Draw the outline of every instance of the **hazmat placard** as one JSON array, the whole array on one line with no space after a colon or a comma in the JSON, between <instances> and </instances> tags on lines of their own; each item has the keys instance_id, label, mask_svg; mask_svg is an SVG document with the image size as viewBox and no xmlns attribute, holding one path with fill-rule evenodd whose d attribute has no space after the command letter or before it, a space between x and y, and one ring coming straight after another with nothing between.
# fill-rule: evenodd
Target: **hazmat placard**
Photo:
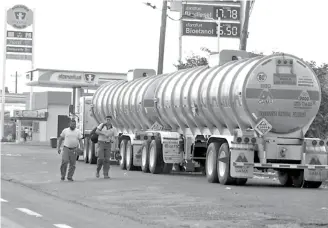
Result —
<instances>
[{"instance_id":1,"label":"hazmat placard","mask_svg":"<svg viewBox=\"0 0 328 228\"><path fill-rule=\"evenodd\" d=\"M255 127L255 129L260 135L264 135L268 133L270 130L271 132L272 126L265 118L262 118Z\"/></svg>"}]
</instances>

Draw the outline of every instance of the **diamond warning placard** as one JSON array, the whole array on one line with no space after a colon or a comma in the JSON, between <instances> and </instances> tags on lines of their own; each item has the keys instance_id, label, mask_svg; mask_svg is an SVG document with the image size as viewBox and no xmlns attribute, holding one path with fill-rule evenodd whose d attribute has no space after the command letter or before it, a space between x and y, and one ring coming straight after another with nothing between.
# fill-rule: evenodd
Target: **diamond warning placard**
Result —
<instances>
[{"instance_id":1,"label":"diamond warning placard","mask_svg":"<svg viewBox=\"0 0 328 228\"><path fill-rule=\"evenodd\" d=\"M272 125L264 118L260 120L255 127L255 129L259 134L264 135L268 133L272 128Z\"/></svg>"}]
</instances>

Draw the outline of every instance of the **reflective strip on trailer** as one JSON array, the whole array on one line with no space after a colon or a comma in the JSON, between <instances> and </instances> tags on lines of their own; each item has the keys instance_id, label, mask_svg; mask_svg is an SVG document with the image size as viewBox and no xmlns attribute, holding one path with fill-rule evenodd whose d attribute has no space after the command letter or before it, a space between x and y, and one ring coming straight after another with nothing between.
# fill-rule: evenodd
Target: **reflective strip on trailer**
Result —
<instances>
[{"instance_id":1,"label":"reflective strip on trailer","mask_svg":"<svg viewBox=\"0 0 328 228\"><path fill-rule=\"evenodd\" d=\"M252 163L234 162L233 161L233 165L236 167L250 166L250 165L255 167L258 168L278 168L295 169L327 169L328 171L328 165L307 165L289 164L268 164Z\"/></svg>"}]
</instances>

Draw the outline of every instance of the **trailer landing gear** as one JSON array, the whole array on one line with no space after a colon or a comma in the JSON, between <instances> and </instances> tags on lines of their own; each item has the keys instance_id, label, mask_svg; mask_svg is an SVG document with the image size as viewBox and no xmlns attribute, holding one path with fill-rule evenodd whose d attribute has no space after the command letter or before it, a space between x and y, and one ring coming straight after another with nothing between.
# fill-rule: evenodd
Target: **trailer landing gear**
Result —
<instances>
[{"instance_id":1,"label":"trailer landing gear","mask_svg":"<svg viewBox=\"0 0 328 228\"><path fill-rule=\"evenodd\" d=\"M90 139L88 145L89 146L88 153L88 159L90 164L96 164L97 162L97 158L95 152L96 152L95 149L96 151L95 147L95 143L93 143Z\"/></svg>"}]
</instances>

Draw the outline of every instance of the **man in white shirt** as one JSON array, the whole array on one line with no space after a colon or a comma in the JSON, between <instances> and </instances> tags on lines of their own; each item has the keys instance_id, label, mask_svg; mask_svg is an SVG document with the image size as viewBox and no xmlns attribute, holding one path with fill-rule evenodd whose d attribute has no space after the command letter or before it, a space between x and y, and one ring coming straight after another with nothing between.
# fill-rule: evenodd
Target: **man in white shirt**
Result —
<instances>
[{"instance_id":1,"label":"man in white shirt","mask_svg":"<svg viewBox=\"0 0 328 228\"><path fill-rule=\"evenodd\" d=\"M70 126L69 127L64 129L61 134L58 143L58 151L59 155L61 153L61 149L60 148L63 140L64 144L62 156L62 161L60 169L61 173L61 180L65 180L66 173L68 164L69 164L69 168L67 178L67 180L72 181L73 181L73 175L75 170L76 158L76 150L79 144L82 150L84 150L83 145L81 132L77 129L76 128L76 122L73 118L70 122Z\"/></svg>"},{"instance_id":2,"label":"man in white shirt","mask_svg":"<svg viewBox=\"0 0 328 228\"><path fill-rule=\"evenodd\" d=\"M106 123L102 123L97 127L96 134L98 134L98 153L97 166L96 177L99 178L99 173L103 165L103 174L105 179L108 179L109 177L110 162L111 144L115 139L114 136L118 135L117 134L117 130L112 125L112 117L110 116L106 116Z\"/></svg>"}]
</instances>

